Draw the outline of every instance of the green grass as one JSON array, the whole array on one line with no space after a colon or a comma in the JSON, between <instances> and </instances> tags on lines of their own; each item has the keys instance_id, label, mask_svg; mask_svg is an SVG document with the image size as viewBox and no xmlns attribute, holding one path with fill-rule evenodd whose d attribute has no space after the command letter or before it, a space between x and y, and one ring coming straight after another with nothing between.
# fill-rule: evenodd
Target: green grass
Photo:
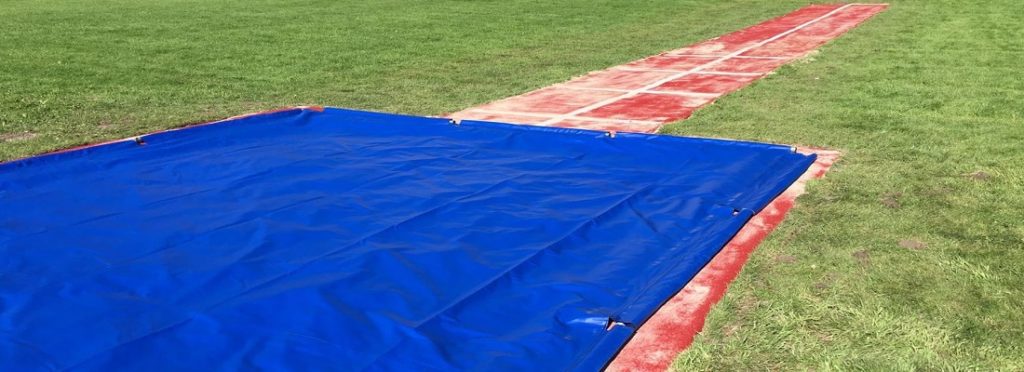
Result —
<instances>
[{"instance_id":1,"label":"green grass","mask_svg":"<svg viewBox=\"0 0 1024 372\"><path fill-rule=\"evenodd\" d=\"M175 126L290 105L317 104L416 114L441 114L513 94L723 33L793 9L796 3L762 4L756 0L728 4L694 1L646 1L641 8L630 1L404 1L158 0L98 0L82 1L2 0L0 7L0 134L0 160L78 144L127 136ZM710 13L723 16L714 22L705 20Z\"/></svg>"},{"instance_id":2,"label":"green grass","mask_svg":"<svg viewBox=\"0 0 1024 372\"><path fill-rule=\"evenodd\" d=\"M824 48L811 59L793 65L698 112L693 119L667 128L666 133L734 138L829 147L844 151L843 159L823 181L814 182L783 225L762 244L711 316L703 334L674 364L676 370L817 369L1024 369L1024 193L1024 14L1016 1L920 1L896 1L891 9ZM418 114L443 113L561 81L569 77L722 34L795 9L805 1L479 1L135 1L51 1L5 0L0 7L0 160L78 144L118 138L179 125L289 105L316 104Z\"/></svg>"},{"instance_id":3,"label":"green grass","mask_svg":"<svg viewBox=\"0 0 1024 372\"><path fill-rule=\"evenodd\" d=\"M692 120L667 128L670 134L729 137L832 147L844 151L843 159L823 182L814 182L783 225L756 252L721 304L713 310L705 331L693 348L676 360L676 370L709 369L845 369L885 370L939 369L1024 370L1024 200L1024 69L1024 12L1016 11L1017 2L921 2L897 2L886 12L824 48L812 61L784 67L780 72L703 110ZM905 248L911 241L926 244L922 249Z\"/></svg>"}]
</instances>

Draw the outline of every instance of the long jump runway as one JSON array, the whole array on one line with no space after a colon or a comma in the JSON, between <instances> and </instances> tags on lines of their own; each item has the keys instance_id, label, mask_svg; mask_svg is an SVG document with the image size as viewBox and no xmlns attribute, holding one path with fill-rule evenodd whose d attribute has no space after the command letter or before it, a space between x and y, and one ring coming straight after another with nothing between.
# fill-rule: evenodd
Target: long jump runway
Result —
<instances>
[{"instance_id":1,"label":"long jump runway","mask_svg":"<svg viewBox=\"0 0 1024 372\"><path fill-rule=\"evenodd\" d=\"M719 97L742 88L774 71L778 67L804 57L819 47L886 9L887 4L855 4L811 5L774 19L713 39L579 77L570 81L461 111L449 116L458 119L490 120L525 124L613 131L655 133L665 124L687 118L696 110ZM839 157L839 152L818 149L798 148L799 152L817 154L817 160L794 184L751 219L729 243L686 286L647 321L606 369L611 370L659 371L668 368L674 358L691 343L701 329L712 305L721 299L730 282L737 276L752 251L783 219L809 180L822 177Z\"/></svg>"},{"instance_id":2,"label":"long jump runway","mask_svg":"<svg viewBox=\"0 0 1024 372\"><path fill-rule=\"evenodd\" d=\"M712 102L718 97L741 88L763 77L780 66L804 56L823 44L849 30L875 14L885 9L886 5L847 4L843 5L811 5L781 17L717 38L586 75L566 82L451 114L451 118L482 120L549 126L632 132L653 133L665 124L687 118L697 109Z\"/></svg>"},{"instance_id":3,"label":"long jump runway","mask_svg":"<svg viewBox=\"0 0 1024 372\"><path fill-rule=\"evenodd\" d=\"M0 364L12 370L175 370L198 369L379 370L528 370L663 369L692 338L707 311L759 241L779 222L809 178L820 177L836 157L831 153L740 141L660 136L648 133L800 56L882 10L884 5L810 6L730 35L454 114L457 120L308 107L251 115L0 164Z\"/></svg>"}]
</instances>

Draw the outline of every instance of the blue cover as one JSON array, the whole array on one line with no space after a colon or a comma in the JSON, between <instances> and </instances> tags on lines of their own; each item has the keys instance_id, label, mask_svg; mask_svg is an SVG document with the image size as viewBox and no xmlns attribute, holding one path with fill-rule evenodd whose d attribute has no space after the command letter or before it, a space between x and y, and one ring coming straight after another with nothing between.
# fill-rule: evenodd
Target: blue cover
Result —
<instances>
[{"instance_id":1,"label":"blue cover","mask_svg":"<svg viewBox=\"0 0 1024 372\"><path fill-rule=\"evenodd\" d=\"M596 370L605 365L652 312L687 283L751 217L803 173L814 159L781 146L731 141L535 127L395 115L336 109L297 109L144 136L133 140L0 164L0 363L5 369L164 370L248 369L337 370Z\"/></svg>"}]
</instances>

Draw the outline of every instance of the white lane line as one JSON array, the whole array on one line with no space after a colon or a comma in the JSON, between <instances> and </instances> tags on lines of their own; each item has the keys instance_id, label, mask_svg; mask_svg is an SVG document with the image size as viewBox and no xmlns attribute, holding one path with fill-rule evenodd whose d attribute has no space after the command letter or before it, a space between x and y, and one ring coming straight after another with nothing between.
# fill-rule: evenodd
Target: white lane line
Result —
<instances>
[{"instance_id":1,"label":"white lane line","mask_svg":"<svg viewBox=\"0 0 1024 372\"><path fill-rule=\"evenodd\" d=\"M619 101L628 98L635 96L643 91L650 90L662 84L679 78L688 74L699 72L718 63L737 56L781 38L789 35L853 6L853 4L846 4L827 13L769 38L748 46L686 71L680 72L654 82L648 85L619 96L609 98L556 117L552 118L540 123L542 125L548 125Z\"/></svg>"},{"instance_id":2,"label":"white lane line","mask_svg":"<svg viewBox=\"0 0 1024 372\"><path fill-rule=\"evenodd\" d=\"M651 94L673 95L700 98L716 98L722 95L721 93L707 93L672 90L646 90L639 93ZM573 90L590 91L600 91L611 92L628 93L633 91L626 89L604 88L583 87L563 86L561 87Z\"/></svg>"}]
</instances>

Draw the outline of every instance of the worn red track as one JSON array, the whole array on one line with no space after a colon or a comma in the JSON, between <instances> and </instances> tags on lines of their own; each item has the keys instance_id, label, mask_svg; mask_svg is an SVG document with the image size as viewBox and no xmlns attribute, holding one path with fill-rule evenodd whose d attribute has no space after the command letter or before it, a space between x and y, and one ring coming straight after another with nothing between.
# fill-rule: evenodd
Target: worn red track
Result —
<instances>
[{"instance_id":1,"label":"worn red track","mask_svg":"<svg viewBox=\"0 0 1024 372\"><path fill-rule=\"evenodd\" d=\"M654 133L664 124L687 118L695 109L712 102L718 97L741 88L764 76L782 65L802 57L884 9L887 5L873 4L847 4L843 5L811 5L788 14L742 30L697 44L588 74L569 81L461 111L450 115L453 119L470 119L615 131Z\"/></svg>"},{"instance_id":2,"label":"worn red track","mask_svg":"<svg viewBox=\"0 0 1024 372\"><path fill-rule=\"evenodd\" d=\"M570 81L461 111L450 115L453 119L470 119L614 131L655 133L666 123L688 118L693 111L723 95L739 89L764 76L780 66L802 57L885 9L886 4L836 4L807 6L788 14L736 32L693 45L579 77ZM737 276L753 250L783 219L809 180L822 177L838 157L839 153L825 150L799 149L818 154L818 160L802 177L751 219L709 264L644 324L610 364L607 370L658 371L668 368L675 356L688 347L702 327L710 308L721 299L730 282Z\"/></svg>"}]
</instances>

